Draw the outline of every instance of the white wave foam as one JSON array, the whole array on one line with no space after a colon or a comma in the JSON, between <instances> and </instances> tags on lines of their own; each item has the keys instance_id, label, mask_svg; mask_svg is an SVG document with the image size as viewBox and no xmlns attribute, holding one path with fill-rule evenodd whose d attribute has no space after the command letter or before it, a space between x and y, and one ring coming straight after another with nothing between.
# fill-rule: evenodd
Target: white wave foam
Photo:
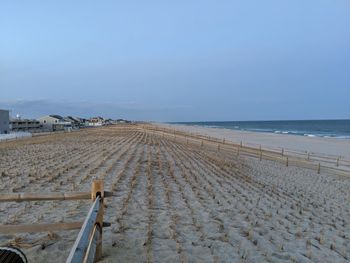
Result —
<instances>
[{"instance_id":1,"label":"white wave foam","mask_svg":"<svg viewBox=\"0 0 350 263\"><path fill-rule=\"evenodd\" d=\"M335 136L331 138L344 139L350 139L350 136Z\"/></svg>"},{"instance_id":2,"label":"white wave foam","mask_svg":"<svg viewBox=\"0 0 350 263\"><path fill-rule=\"evenodd\" d=\"M304 134L304 136L311 137L319 137L317 135L311 134Z\"/></svg>"}]
</instances>

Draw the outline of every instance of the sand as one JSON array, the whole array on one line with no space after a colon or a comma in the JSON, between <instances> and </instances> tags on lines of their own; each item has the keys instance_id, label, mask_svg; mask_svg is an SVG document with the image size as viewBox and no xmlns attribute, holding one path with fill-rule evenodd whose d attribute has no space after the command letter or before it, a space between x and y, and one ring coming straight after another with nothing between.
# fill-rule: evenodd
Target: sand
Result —
<instances>
[{"instance_id":1,"label":"sand","mask_svg":"<svg viewBox=\"0 0 350 263\"><path fill-rule=\"evenodd\" d=\"M308 152L336 157L340 156L346 160L350 160L350 140L346 139L315 137L300 136L284 134L279 134L258 132L242 131L220 128L216 128L188 125L170 124L158 124L158 125L189 132L201 134L222 139L224 138L228 141L239 143L241 140L244 144L257 147L261 146L265 148L276 149L280 149L282 148L294 151L304 152Z\"/></svg>"},{"instance_id":2,"label":"sand","mask_svg":"<svg viewBox=\"0 0 350 263\"><path fill-rule=\"evenodd\" d=\"M112 223L111 227L104 229L103 242L103 262L349 262L350 255L350 180L295 167L288 167L272 162L228 154L181 143L130 127L127 131L117 127L105 128L27 139L15 142L0 143L0 193L37 191L42 188L46 191L89 191L92 178L104 179L105 188L115 192L115 196L106 200L105 221ZM0 203L0 224L13 224L43 222L74 221L83 219L90 205L89 201ZM11 243L21 246L31 262L65 262L78 231L9 235L0 235L0 245Z\"/></svg>"}]
</instances>

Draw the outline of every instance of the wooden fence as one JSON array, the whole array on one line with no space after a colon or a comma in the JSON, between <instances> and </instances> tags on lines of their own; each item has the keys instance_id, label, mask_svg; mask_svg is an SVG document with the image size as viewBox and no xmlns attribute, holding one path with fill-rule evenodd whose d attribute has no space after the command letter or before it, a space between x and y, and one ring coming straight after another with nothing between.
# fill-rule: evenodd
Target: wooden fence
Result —
<instances>
[{"instance_id":1,"label":"wooden fence","mask_svg":"<svg viewBox=\"0 0 350 263\"><path fill-rule=\"evenodd\" d=\"M220 139L193 133L181 131L155 125L145 125L140 126L142 131L147 132L172 139L179 142L210 148L219 151L225 151L230 154L241 155L261 159L269 160L281 163L287 166L295 166L315 170L319 173L324 172L339 176L348 177L350 178L350 161L340 157L335 157L323 156L319 154L312 154L309 152L304 153L282 149L281 150L271 149L264 149L260 146L256 147L246 145L241 141L238 143L231 142L224 139ZM340 169L341 165L344 169Z\"/></svg>"},{"instance_id":2,"label":"wooden fence","mask_svg":"<svg viewBox=\"0 0 350 263\"><path fill-rule=\"evenodd\" d=\"M0 195L0 202L8 202L13 201L17 202L26 201L38 201L61 200L78 200L91 199L93 203L84 221L85 222L68 222L62 223L40 224L8 225L0 225L0 234L11 234L25 232L38 232L81 229L67 259L66 263L95 262L102 257L102 233L103 227L109 226L111 224L103 222L103 217L104 209L103 202L105 197L109 197L113 195L113 192L104 191L102 180L94 180L92 183L91 192L79 192L57 193L44 194L30 193L18 193L4 194Z\"/></svg>"}]
</instances>

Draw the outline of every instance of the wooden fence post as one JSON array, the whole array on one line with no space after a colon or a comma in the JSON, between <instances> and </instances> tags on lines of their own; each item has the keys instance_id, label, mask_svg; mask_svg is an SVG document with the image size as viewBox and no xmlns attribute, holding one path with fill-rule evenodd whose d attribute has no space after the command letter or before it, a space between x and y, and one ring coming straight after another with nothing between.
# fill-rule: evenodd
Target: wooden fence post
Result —
<instances>
[{"instance_id":1,"label":"wooden fence post","mask_svg":"<svg viewBox=\"0 0 350 263\"><path fill-rule=\"evenodd\" d=\"M288 155L286 158L286 166L288 167L289 166Z\"/></svg>"},{"instance_id":2,"label":"wooden fence post","mask_svg":"<svg viewBox=\"0 0 350 263\"><path fill-rule=\"evenodd\" d=\"M284 148L282 148L281 153L282 156L284 156Z\"/></svg>"},{"instance_id":3,"label":"wooden fence post","mask_svg":"<svg viewBox=\"0 0 350 263\"><path fill-rule=\"evenodd\" d=\"M259 158L261 162L262 159L262 153L261 144L260 147L260 155Z\"/></svg>"},{"instance_id":4,"label":"wooden fence post","mask_svg":"<svg viewBox=\"0 0 350 263\"><path fill-rule=\"evenodd\" d=\"M337 168L339 165L340 156L339 158L338 156L336 163Z\"/></svg>"},{"instance_id":5,"label":"wooden fence post","mask_svg":"<svg viewBox=\"0 0 350 263\"><path fill-rule=\"evenodd\" d=\"M317 173L320 174L320 171L321 167L320 163L318 163Z\"/></svg>"},{"instance_id":6,"label":"wooden fence post","mask_svg":"<svg viewBox=\"0 0 350 263\"><path fill-rule=\"evenodd\" d=\"M307 159L309 162L310 158L310 152L308 152L307 155Z\"/></svg>"},{"instance_id":7,"label":"wooden fence post","mask_svg":"<svg viewBox=\"0 0 350 263\"><path fill-rule=\"evenodd\" d=\"M103 219L104 207L103 203L104 191L104 185L102 180L95 180L92 182L91 195L92 201L94 202L97 196L101 196L101 203L99 212L97 216L96 222L99 226L100 236L99 234L99 239L97 242L94 263L102 258L102 235Z\"/></svg>"}]
</instances>

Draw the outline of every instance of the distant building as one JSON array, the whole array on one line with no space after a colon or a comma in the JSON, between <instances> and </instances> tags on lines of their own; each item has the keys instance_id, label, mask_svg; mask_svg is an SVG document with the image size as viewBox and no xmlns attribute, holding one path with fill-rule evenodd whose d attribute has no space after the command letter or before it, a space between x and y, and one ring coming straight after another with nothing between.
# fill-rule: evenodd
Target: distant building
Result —
<instances>
[{"instance_id":1,"label":"distant building","mask_svg":"<svg viewBox=\"0 0 350 263\"><path fill-rule=\"evenodd\" d=\"M104 125L111 125L115 123L114 120L113 120L109 118L110 119L105 119L104 121Z\"/></svg>"},{"instance_id":2,"label":"distant building","mask_svg":"<svg viewBox=\"0 0 350 263\"><path fill-rule=\"evenodd\" d=\"M9 128L9 111L7 110L0 110L0 134L8 134L10 129Z\"/></svg>"},{"instance_id":3,"label":"distant building","mask_svg":"<svg viewBox=\"0 0 350 263\"><path fill-rule=\"evenodd\" d=\"M80 128L88 127L89 125L89 120L88 119L75 117L76 119L80 120Z\"/></svg>"},{"instance_id":4,"label":"distant building","mask_svg":"<svg viewBox=\"0 0 350 263\"><path fill-rule=\"evenodd\" d=\"M40 132L42 127L42 126L40 123L40 121L32 119L22 119L18 118L16 119L12 119L10 122L10 126L12 131L19 132L23 131L24 132Z\"/></svg>"},{"instance_id":5,"label":"distant building","mask_svg":"<svg viewBox=\"0 0 350 263\"><path fill-rule=\"evenodd\" d=\"M97 127L98 126L103 126L104 124L104 119L101 117L100 116L96 117L90 118L89 122L89 126Z\"/></svg>"},{"instance_id":6,"label":"distant building","mask_svg":"<svg viewBox=\"0 0 350 263\"><path fill-rule=\"evenodd\" d=\"M89 127L90 121L89 123L89 119L82 119L82 125L85 127Z\"/></svg>"},{"instance_id":7,"label":"distant building","mask_svg":"<svg viewBox=\"0 0 350 263\"><path fill-rule=\"evenodd\" d=\"M81 127L81 122L80 118L69 116L63 118L65 122L67 122L71 123L71 125L73 129L77 129Z\"/></svg>"},{"instance_id":8,"label":"distant building","mask_svg":"<svg viewBox=\"0 0 350 263\"><path fill-rule=\"evenodd\" d=\"M49 116L45 116L38 119L40 123L42 126L43 130L48 131L57 131L70 130L72 129L72 125L71 122L65 121L64 118L58 115L47 115Z\"/></svg>"},{"instance_id":9,"label":"distant building","mask_svg":"<svg viewBox=\"0 0 350 263\"><path fill-rule=\"evenodd\" d=\"M117 119L116 122L119 123L130 123L132 122L127 120L121 119Z\"/></svg>"}]
</instances>

